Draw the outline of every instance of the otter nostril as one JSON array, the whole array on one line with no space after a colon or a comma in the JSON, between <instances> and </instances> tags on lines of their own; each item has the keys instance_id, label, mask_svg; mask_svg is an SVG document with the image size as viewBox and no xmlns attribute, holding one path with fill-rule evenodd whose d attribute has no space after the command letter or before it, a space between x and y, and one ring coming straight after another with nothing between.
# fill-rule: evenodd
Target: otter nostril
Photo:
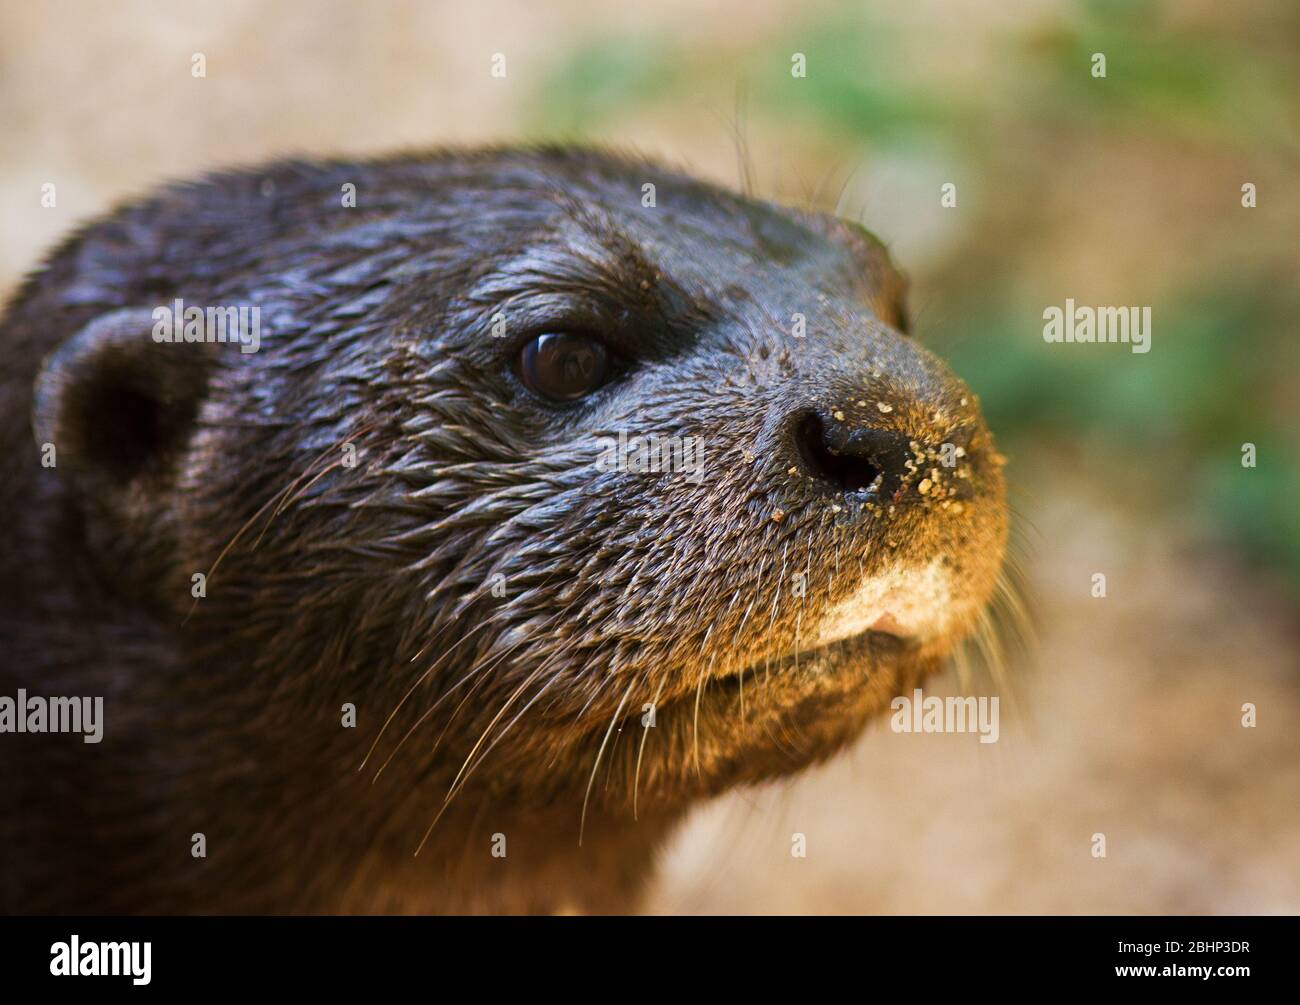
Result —
<instances>
[{"instance_id":1,"label":"otter nostril","mask_svg":"<svg viewBox=\"0 0 1300 1005\"><path fill-rule=\"evenodd\" d=\"M820 415L809 412L798 421L795 432L797 446L807 472L843 492L865 491L874 487L884 491L887 483L896 483L906 457L907 440L899 435L882 430L862 429L852 432L830 428ZM899 440L904 453L898 453Z\"/></svg>"}]
</instances>

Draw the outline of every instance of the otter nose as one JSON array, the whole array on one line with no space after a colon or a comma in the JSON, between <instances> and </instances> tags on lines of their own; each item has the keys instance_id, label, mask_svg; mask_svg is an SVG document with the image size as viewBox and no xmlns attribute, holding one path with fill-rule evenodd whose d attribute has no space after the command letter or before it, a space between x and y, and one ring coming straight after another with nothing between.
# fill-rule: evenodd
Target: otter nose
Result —
<instances>
[{"instance_id":1,"label":"otter nose","mask_svg":"<svg viewBox=\"0 0 1300 1005\"><path fill-rule=\"evenodd\" d=\"M794 427L796 446L805 471L836 492L871 491L886 499L896 491L907 472L907 463L912 456L908 436L894 430L864 426L846 429L843 423L816 411L809 411L798 418Z\"/></svg>"}]
</instances>

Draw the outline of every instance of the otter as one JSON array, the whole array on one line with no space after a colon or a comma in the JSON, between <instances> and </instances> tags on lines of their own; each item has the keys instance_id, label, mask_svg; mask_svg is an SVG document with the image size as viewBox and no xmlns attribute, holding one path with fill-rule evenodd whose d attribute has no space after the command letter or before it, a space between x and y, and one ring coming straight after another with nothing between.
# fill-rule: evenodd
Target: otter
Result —
<instances>
[{"instance_id":1,"label":"otter","mask_svg":"<svg viewBox=\"0 0 1300 1005\"><path fill-rule=\"evenodd\" d=\"M907 332L903 281L880 242L854 222L756 200L629 156L572 148L497 148L357 160L292 160L170 184L79 229L18 289L0 323L0 517L9 529L0 574L0 694L103 698L100 742L64 733L0 733L0 903L7 912L153 913L618 912L635 910L659 849L690 807L727 790L785 776L838 752L898 695L941 666L979 623L997 587L1008 525L1002 463L972 392ZM173 304L244 312L261 321L258 340L158 329ZM695 443L692 466L635 463L628 442Z\"/></svg>"}]
</instances>

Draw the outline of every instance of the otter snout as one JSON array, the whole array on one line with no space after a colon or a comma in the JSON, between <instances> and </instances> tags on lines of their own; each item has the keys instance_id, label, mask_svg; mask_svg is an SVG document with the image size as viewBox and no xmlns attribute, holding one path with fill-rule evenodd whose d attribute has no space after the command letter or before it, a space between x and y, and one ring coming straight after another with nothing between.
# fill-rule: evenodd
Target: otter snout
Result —
<instances>
[{"instance_id":1,"label":"otter snout","mask_svg":"<svg viewBox=\"0 0 1300 1005\"><path fill-rule=\"evenodd\" d=\"M944 363L912 339L878 322L854 323L828 327L820 339L802 342L789 352L787 366L768 408L770 489L783 512L782 527L796 528L806 541L809 567L823 570L828 587L823 608L810 618L814 644L827 644L869 632L886 633L945 649L969 627L994 587L1005 537L1005 492L999 455L982 417L976 396Z\"/></svg>"},{"instance_id":2,"label":"otter snout","mask_svg":"<svg viewBox=\"0 0 1300 1005\"><path fill-rule=\"evenodd\" d=\"M810 410L795 416L792 422L792 448L804 472L820 489L829 494L856 497L869 494L894 502L915 501L912 495L904 492L927 457L939 456L941 464L953 468L957 461L970 456L970 445L978 439L975 423L965 423L948 429L932 428L917 436L894 428L868 415L865 421L855 422L843 411ZM969 485L958 492L962 498L969 498Z\"/></svg>"},{"instance_id":3,"label":"otter snout","mask_svg":"<svg viewBox=\"0 0 1300 1005\"><path fill-rule=\"evenodd\" d=\"M798 476L803 488L823 497L842 497L850 505L866 503L916 504L947 480L943 499L971 499L975 491L969 476L972 463L982 465L988 439L974 394L938 360L905 336L887 329L872 332L856 346L851 333L823 346L800 345L785 392L773 403L775 439L783 471ZM945 472L964 477L945 480Z\"/></svg>"},{"instance_id":4,"label":"otter snout","mask_svg":"<svg viewBox=\"0 0 1300 1005\"><path fill-rule=\"evenodd\" d=\"M907 436L897 431L869 426L849 430L840 422L834 423L823 413L811 410L797 419L794 433L796 450L807 473L827 492L849 494L873 492L883 497L893 497L907 473L907 462L911 456Z\"/></svg>"}]
</instances>

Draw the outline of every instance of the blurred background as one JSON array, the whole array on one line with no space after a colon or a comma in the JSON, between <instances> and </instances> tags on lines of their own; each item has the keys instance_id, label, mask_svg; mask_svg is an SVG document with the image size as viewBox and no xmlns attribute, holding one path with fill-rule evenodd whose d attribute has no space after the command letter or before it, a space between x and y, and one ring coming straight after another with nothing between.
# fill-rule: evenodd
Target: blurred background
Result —
<instances>
[{"instance_id":1,"label":"blurred background","mask_svg":"<svg viewBox=\"0 0 1300 1005\"><path fill-rule=\"evenodd\" d=\"M291 153L365 154L450 143L573 140L631 149L763 197L838 212L876 231L911 278L914 331L976 389L1010 462L1018 553L1037 614L1038 644L1014 668L1015 711L1004 708L1001 741L985 746L969 735L896 735L880 724L849 754L793 782L731 796L699 811L669 849L648 909L658 912L1115 913L1300 912L1300 344L1296 338L1300 143L1300 8L1286 0L1227 5L1213 0L892 0L873 3L657 0L655 4L310 2L2 3L0 21L0 294L76 224L162 179ZM1044 343L1042 310L1066 301L1152 307L1152 350ZM807 858L790 857L792 833L807 835ZM57 185L57 206L40 206L44 183ZM956 185L957 206L940 206L943 184ZM190 76L194 53L206 56L206 78ZM506 77L489 74L494 53L506 55ZM1242 467L1243 443L1256 445L1257 466ZM1093 857L1093 834L1106 834L1106 858ZM1106 55L1106 77L1093 77L1093 53ZM806 77L791 76L793 54L805 55ZM1257 725L1242 727L1243 703L1255 705ZM1093 574L1106 575L1106 597L1093 597ZM1256 207L1242 206L1244 184L1254 185ZM929 690L957 692L952 674ZM975 693L1008 693L981 679Z\"/></svg>"}]
</instances>

